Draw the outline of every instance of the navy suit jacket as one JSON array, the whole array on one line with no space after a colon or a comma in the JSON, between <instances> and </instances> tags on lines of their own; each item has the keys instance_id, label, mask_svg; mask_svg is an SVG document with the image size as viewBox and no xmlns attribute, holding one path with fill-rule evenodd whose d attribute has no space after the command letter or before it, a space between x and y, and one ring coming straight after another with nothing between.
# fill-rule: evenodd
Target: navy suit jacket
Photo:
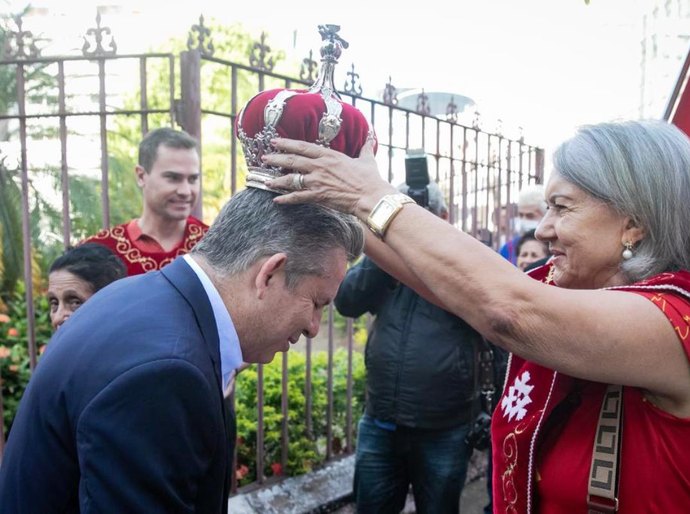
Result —
<instances>
[{"instance_id":1,"label":"navy suit jacket","mask_svg":"<svg viewBox=\"0 0 690 514\"><path fill-rule=\"evenodd\" d=\"M21 402L0 467L0 510L1 514L92 513L226 513L235 418L222 396L218 333L210 302L196 274L181 257L163 270L117 281L93 296L56 333L40 361Z\"/></svg>"}]
</instances>

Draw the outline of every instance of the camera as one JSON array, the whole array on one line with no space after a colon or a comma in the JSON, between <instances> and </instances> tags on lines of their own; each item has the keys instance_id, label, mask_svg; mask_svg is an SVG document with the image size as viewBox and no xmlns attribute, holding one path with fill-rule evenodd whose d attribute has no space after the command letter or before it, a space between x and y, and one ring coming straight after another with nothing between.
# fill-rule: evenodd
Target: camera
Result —
<instances>
[{"instance_id":1,"label":"camera","mask_svg":"<svg viewBox=\"0 0 690 514\"><path fill-rule=\"evenodd\" d=\"M412 149L407 151L405 161L406 183L409 188L407 194L419 205L425 208L429 208L429 194L428 185L430 182L428 168L427 157L423 149Z\"/></svg>"},{"instance_id":2,"label":"camera","mask_svg":"<svg viewBox=\"0 0 690 514\"><path fill-rule=\"evenodd\" d=\"M465 441L470 447L482 451L490 447L491 437L490 431L491 425L491 417L487 412L482 410L473 422L469 432L466 436Z\"/></svg>"}]
</instances>

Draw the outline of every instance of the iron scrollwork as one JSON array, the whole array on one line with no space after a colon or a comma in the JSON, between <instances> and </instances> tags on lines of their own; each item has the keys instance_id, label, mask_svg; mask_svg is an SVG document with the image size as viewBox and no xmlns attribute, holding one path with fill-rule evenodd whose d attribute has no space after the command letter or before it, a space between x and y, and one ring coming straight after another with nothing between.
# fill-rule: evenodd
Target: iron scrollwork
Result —
<instances>
[{"instance_id":1,"label":"iron scrollwork","mask_svg":"<svg viewBox=\"0 0 690 514\"><path fill-rule=\"evenodd\" d=\"M197 50L202 55L210 57L214 54L215 49L212 41L210 29L204 25L204 19L203 15L200 15L198 24L194 24L190 29L187 42L187 50Z\"/></svg>"},{"instance_id":2,"label":"iron scrollwork","mask_svg":"<svg viewBox=\"0 0 690 514\"><path fill-rule=\"evenodd\" d=\"M393 77L389 76L389 80L384 89L383 94L383 103L387 105L397 105L398 101L397 94L397 90L392 83L392 78Z\"/></svg>"},{"instance_id":3,"label":"iron scrollwork","mask_svg":"<svg viewBox=\"0 0 690 514\"><path fill-rule=\"evenodd\" d=\"M355 72L355 67L353 63L351 66L351 71L347 72L347 76L351 79L346 80L344 87L344 91L349 94L356 96L361 96L363 91L362 88L361 83L359 83L359 74Z\"/></svg>"},{"instance_id":4,"label":"iron scrollwork","mask_svg":"<svg viewBox=\"0 0 690 514\"><path fill-rule=\"evenodd\" d=\"M251 54L249 60L251 66L262 71L271 72L275 65L275 61L273 57L269 55L272 49L266 43L266 32L261 32L260 41L253 45Z\"/></svg>"},{"instance_id":5,"label":"iron scrollwork","mask_svg":"<svg viewBox=\"0 0 690 514\"><path fill-rule=\"evenodd\" d=\"M422 91L417 98L417 106L416 113L423 115L430 115L429 98L425 92L423 88Z\"/></svg>"},{"instance_id":6,"label":"iron scrollwork","mask_svg":"<svg viewBox=\"0 0 690 514\"><path fill-rule=\"evenodd\" d=\"M317 69L318 64L313 58L313 52L311 49L307 58L303 59L300 69L300 79L306 82L314 82L314 75Z\"/></svg>"},{"instance_id":7,"label":"iron scrollwork","mask_svg":"<svg viewBox=\"0 0 690 514\"><path fill-rule=\"evenodd\" d=\"M457 123L458 117L458 106L454 101L454 97L452 95L446 108L446 118L449 122L453 123Z\"/></svg>"},{"instance_id":8,"label":"iron scrollwork","mask_svg":"<svg viewBox=\"0 0 690 514\"><path fill-rule=\"evenodd\" d=\"M480 130L481 126L480 114L479 111L475 110L474 115L474 117L472 121L472 128L476 130Z\"/></svg>"},{"instance_id":9,"label":"iron scrollwork","mask_svg":"<svg viewBox=\"0 0 690 514\"><path fill-rule=\"evenodd\" d=\"M84 43L82 49L82 54L86 57L98 57L115 55L117 51L117 45L109 27L101 27L101 17L100 12L97 12L96 21L96 28L90 28L83 37ZM107 44L107 48L103 46L104 39L104 35L109 37L109 44Z\"/></svg>"},{"instance_id":10,"label":"iron scrollwork","mask_svg":"<svg viewBox=\"0 0 690 514\"><path fill-rule=\"evenodd\" d=\"M12 16L17 29L16 31L8 30L6 34L4 53L9 58L23 59L39 57L40 52L35 43L35 39L31 31L25 31L22 27L23 22L21 16Z\"/></svg>"}]
</instances>

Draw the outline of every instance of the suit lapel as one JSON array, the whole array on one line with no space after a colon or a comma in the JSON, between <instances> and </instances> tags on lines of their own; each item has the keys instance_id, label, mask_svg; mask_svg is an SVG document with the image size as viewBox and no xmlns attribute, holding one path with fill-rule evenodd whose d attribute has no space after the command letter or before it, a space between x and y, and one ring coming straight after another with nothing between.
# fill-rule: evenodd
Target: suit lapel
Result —
<instances>
[{"instance_id":1,"label":"suit lapel","mask_svg":"<svg viewBox=\"0 0 690 514\"><path fill-rule=\"evenodd\" d=\"M188 302L194 313L206 344L210 357L212 361L219 393L222 399L227 445L226 471L224 488L226 493L229 493L232 462L236 437L236 425L232 394L227 398L223 398L223 391L221 375L219 340L216 322L208 296L196 274L183 258L178 258L160 271Z\"/></svg>"},{"instance_id":2,"label":"suit lapel","mask_svg":"<svg viewBox=\"0 0 690 514\"><path fill-rule=\"evenodd\" d=\"M160 271L181 294L189 304L194 313L206 344L209 355L212 361L219 390L223 390L222 386L220 361L219 340L216 322L210 302L202 284L195 273L183 258L178 258Z\"/></svg>"}]
</instances>

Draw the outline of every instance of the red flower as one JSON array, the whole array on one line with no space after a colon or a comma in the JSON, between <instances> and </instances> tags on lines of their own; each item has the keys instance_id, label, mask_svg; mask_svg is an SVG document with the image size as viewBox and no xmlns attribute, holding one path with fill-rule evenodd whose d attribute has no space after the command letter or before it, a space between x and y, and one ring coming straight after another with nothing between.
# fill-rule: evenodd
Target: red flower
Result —
<instances>
[{"instance_id":1,"label":"red flower","mask_svg":"<svg viewBox=\"0 0 690 514\"><path fill-rule=\"evenodd\" d=\"M0 313L0 323L6 323L10 321L10 318L6 314Z\"/></svg>"},{"instance_id":2,"label":"red flower","mask_svg":"<svg viewBox=\"0 0 690 514\"><path fill-rule=\"evenodd\" d=\"M282 466L279 462L275 462L273 463L272 463L270 467L271 467L274 476L278 476L282 475Z\"/></svg>"},{"instance_id":3,"label":"red flower","mask_svg":"<svg viewBox=\"0 0 690 514\"><path fill-rule=\"evenodd\" d=\"M245 465L240 465L236 470L236 479L239 480L243 479L247 474L249 472L249 468Z\"/></svg>"},{"instance_id":4,"label":"red flower","mask_svg":"<svg viewBox=\"0 0 690 514\"><path fill-rule=\"evenodd\" d=\"M10 349L4 346L0 345L0 358L5 358L9 357L11 353Z\"/></svg>"},{"instance_id":5,"label":"red flower","mask_svg":"<svg viewBox=\"0 0 690 514\"><path fill-rule=\"evenodd\" d=\"M12 327L8 329L7 333L9 337L17 337L19 336L19 332L16 328Z\"/></svg>"}]
</instances>

